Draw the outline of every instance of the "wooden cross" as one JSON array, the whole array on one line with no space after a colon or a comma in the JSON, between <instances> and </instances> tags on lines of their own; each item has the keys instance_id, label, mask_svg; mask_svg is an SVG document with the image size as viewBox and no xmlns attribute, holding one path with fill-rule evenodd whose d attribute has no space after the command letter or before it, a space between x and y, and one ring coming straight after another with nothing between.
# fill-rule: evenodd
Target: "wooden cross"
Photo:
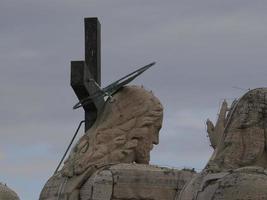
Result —
<instances>
[{"instance_id":1,"label":"wooden cross","mask_svg":"<svg viewBox=\"0 0 267 200\"><path fill-rule=\"evenodd\" d=\"M87 98L95 93L97 89L97 85L100 86L101 84L101 29L100 24L97 18L84 18L85 36L85 61L71 61L71 85L74 91L80 102L82 102L82 100ZM104 99L98 99L97 101L93 101L82 106L85 112L85 131L87 131L94 123L97 117L98 112L98 108L104 104Z\"/></svg>"}]
</instances>

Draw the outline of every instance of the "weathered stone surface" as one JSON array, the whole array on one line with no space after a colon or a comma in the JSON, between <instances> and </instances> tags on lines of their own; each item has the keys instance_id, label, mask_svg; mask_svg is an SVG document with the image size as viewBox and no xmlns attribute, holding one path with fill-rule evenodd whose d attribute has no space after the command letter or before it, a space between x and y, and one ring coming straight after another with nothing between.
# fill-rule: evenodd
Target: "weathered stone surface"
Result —
<instances>
[{"instance_id":1,"label":"weathered stone surface","mask_svg":"<svg viewBox=\"0 0 267 200\"><path fill-rule=\"evenodd\" d=\"M180 194L179 200L267 200L267 189L266 191L267 183L267 175L263 172L263 168L255 167L244 167L230 172L212 173L203 173L196 176L184 189Z\"/></svg>"},{"instance_id":2,"label":"weathered stone surface","mask_svg":"<svg viewBox=\"0 0 267 200\"><path fill-rule=\"evenodd\" d=\"M196 173L191 171L185 170L178 170L166 168L159 167L150 165L134 164L119 164L115 165L112 165L96 172L91 176L83 186L81 190L80 196L81 200L85 200L89 199L94 200L131 200L135 199L142 200L173 200L177 196L178 196L181 190L187 182L191 180Z\"/></svg>"},{"instance_id":3,"label":"weathered stone surface","mask_svg":"<svg viewBox=\"0 0 267 200\"><path fill-rule=\"evenodd\" d=\"M106 103L103 113L99 117L94 125L78 142L73 149L68 159L65 163L62 172L69 177L83 173L86 169L93 165L99 164L120 163L130 163L135 162L137 163L148 164L150 159L150 152L153 148L153 144L158 144L158 135L162 123L163 109L158 99L150 92L148 92L142 88L133 86L131 87L126 87L116 94L111 100Z\"/></svg>"},{"instance_id":4,"label":"weathered stone surface","mask_svg":"<svg viewBox=\"0 0 267 200\"><path fill-rule=\"evenodd\" d=\"M12 190L4 184L0 183L0 200L19 200L19 198L17 194Z\"/></svg>"},{"instance_id":5,"label":"weathered stone surface","mask_svg":"<svg viewBox=\"0 0 267 200\"><path fill-rule=\"evenodd\" d=\"M63 168L55 175L49 179L40 195L41 200L57 198L62 199L73 194L75 190L79 189L84 182L97 170L102 167L113 163L133 163L148 164L150 159L150 152L153 148L153 144L158 144L159 131L162 124L163 109L161 103L153 94L140 87L134 86L123 88L110 99L106 103L103 113L100 113L95 123L79 140L72 150L69 157L64 164Z\"/></svg>"},{"instance_id":6,"label":"weathered stone surface","mask_svg":"<svg viewBox=\"0 0 267 200\"><path fill-rule=\"evenodd\" d=\"M234 102L228 112L226 101L223 104L215 127L209 120L207 126L212 145L214 148L214 152L207 165L203 171L190 181L180 194L178 200L260 200L267 199L267 179L265 167L267 168L266 136L267 114L267 88L259 88L250 91L238 100Z\"/></svg>"},{"instance_id":7,"label":"weathered stone surface","mask_svg":"<svg viewBox=\"0 0 267 200\"><path fill-rule=\"evenodd\" d=\"M267 200L267 145L267 133L266 129L267 119L267 88L261 88L250 91L238 100L234 101L230 108L224 100L215 126L211 121L207 119L207 129L214 152L204 170L199 175L191 171L176 170L148 165L149 161L149 154L154 144L158 144L158 135L162 121L162 107L158 100L152 94L139 87L126 87L119 92L107 104L94 125L77 143L61 170L48 180L40 196L40 200L152 200L255 200Z\"/></svg>"},{"instance_id":8,"label":"weathered stone surface","mask_svg":"<svg viewBox=\"0 0 267 200\"><path fill-rule=\"evenodd\" d=\"M225 119L223 131L219 131L219 137L218 144L206 168L209 170L227 170L234 169L245 166L256 166L267 167L266 139L267 107L267 88L258 88L250 91L232 105ZM214 133L216 136L217 132Z\"/></svg>"}]
</instances>

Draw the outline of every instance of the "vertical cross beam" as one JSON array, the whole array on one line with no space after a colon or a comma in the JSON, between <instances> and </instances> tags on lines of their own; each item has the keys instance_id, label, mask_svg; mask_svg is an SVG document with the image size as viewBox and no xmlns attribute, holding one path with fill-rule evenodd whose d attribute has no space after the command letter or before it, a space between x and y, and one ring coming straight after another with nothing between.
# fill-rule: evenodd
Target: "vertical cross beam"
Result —
<instances>
[{"instance_id":1,"label":"vertical cross beam","mask_svg":"<svg viewBox=\"0 0 267 200\"><path fill-rule=\"evenodd\" d=\"M100 24L97 18L84 18L85 38L85 61L71 61L71 85L74 91L80 102L84 99L94 94L96 90L95 91L95 86L91 80L94 80L100 87L101 83L101 54L100 56L101 51L100 30ZM85 131L87 131L94 123L97 117L97 109L99 102L93 101L82 106L85 112Z\"/></svg>"},{"instance_id":2,"label":"vertical cross beam","mask_svg":"<svg viewBox=\"0 0 267 200\"><path fill-rule=\"evenodd\" d=\"M100 85L101 85L101 27L100 23L97 18L86 18L84 19L85 37L85 62L91 74L93 79Z\"/></svg>"},{"instance_id":3,"label":"vertical cross beam","mask_svg":"<svg viewBox=\"0 0 267 200\"><path fill-rule=\"evenodd\" d=\"M94 79L99 86L101 86L101 32L101 28L100 23L97 18L86 18L84 19L85 41L85 66L88 69L92 79ZM97 109L95 104L91 103L84 107L85 111L85 131L89 129L93 124L95 121L97 117Z\"/></svg>"}]
</instances>

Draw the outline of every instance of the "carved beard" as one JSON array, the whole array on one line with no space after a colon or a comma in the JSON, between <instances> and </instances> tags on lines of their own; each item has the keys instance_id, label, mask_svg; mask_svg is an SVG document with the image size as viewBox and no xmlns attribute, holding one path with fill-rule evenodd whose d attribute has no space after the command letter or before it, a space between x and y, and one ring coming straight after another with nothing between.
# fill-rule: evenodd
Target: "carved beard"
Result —
<instances>
[{"instance_id":1,"label":"carved beard","mask_svg":"<svg viewBox=\"0 0 267 200\"><path fill-rule=\"evenodd\" d=\"M136 151L136 160L135 158L136 163L143 164L149 164L150 158L150 152L153 147L153 145L150 140L143 138L139 140L138 143Z\"/></svg>"}]
</instances>

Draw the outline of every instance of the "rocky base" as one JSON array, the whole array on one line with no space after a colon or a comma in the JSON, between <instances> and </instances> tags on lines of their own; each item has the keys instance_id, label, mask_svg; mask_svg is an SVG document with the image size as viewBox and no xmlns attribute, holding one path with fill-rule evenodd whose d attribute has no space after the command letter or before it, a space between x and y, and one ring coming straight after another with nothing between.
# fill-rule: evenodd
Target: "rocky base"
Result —
<instances>
[{"instance_id":1,"label":"rocky base","mask_svg":"<svg viewBox=\"0 0 267 200\"><path fill-rule=\"evenodd\" d=\"M159 167L150 165L134 164L116 164L118 165L113 165L105 169L98 171L91 176L81 189L80 194L80 199L83 200L91 199L94 200L98 199L105 200L130 200L134 199L151 200L173 200L177 196L178 196L181 190L188 181L190 181L195 174L194 172L187 170L178 170L166 168Z\"/></svg>"}]
</instances>

